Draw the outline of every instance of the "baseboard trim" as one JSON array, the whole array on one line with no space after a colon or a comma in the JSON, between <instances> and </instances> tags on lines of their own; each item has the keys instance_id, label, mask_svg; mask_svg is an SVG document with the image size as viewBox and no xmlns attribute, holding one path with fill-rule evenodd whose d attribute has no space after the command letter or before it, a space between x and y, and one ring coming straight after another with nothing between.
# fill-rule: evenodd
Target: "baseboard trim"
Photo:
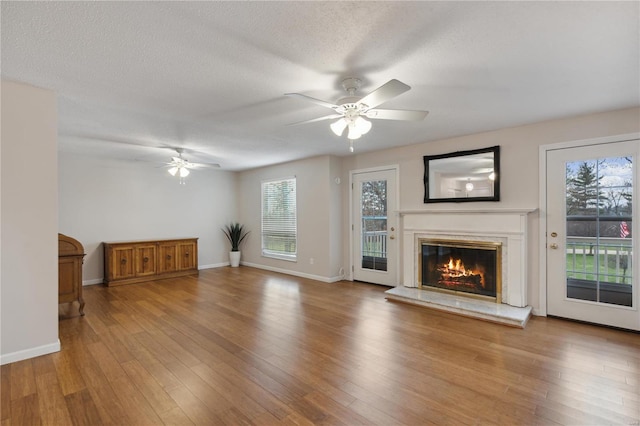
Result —
<instances>
[{"instance_id":1,"label":"baseboard trim","mask_svg":"<svg viewBox=\"0 0 640 426\"><path fill-rule=\"evenodd\" d=\"M60 351L61 347L59 338L55 343L40 346L28 349L18 351L11 353L0 355L0 365L3 365L28 359Z\"/></svg>"},{"instance_id":2,"label":"baseboard trim","mask_svg":"<svg viewBox=\"0 0 640 426\"><path fill-rule=\"evenodd\" d=\"M103 277L98 279L84 280L83 281L83 286L94 285L98 284L102 284L104 281Z\"/></svg>"},{"instance_id":3,"label":"baseboard trim","mask_svg":"<svg viewBox=\"0 0 640 426\"><path fill-rule=\"evenodd\" d=\"M218 268L228 266L231 264L228 262L222 262L224 263L211 264L203 265L199 265L198 268L199 270L210 269Z\"/></svg>"},{"instance_id":4,"label":"baseboard trim","mask_svg":"<svg viewBox=\"0 0 640 426\"><path fill-rule=\"evenodd\" d=\"M296 276L304 278L311 279L327 283L331 283L339 281L343 278L341 277L327 277L299 272L286 269L279 268L263 265L245 262L241 262L241 265L247 266L279 273Z\"/></svg>"}]
</instances>

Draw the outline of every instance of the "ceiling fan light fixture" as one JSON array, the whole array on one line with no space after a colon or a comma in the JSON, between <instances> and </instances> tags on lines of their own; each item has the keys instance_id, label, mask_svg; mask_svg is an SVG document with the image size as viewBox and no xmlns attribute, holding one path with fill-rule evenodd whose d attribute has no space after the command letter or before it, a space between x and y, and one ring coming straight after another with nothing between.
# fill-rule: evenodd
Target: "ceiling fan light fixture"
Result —
<instances>
[{"instance_id":1,"label":"ceiling fan light fixture","mask_svg":"<svg viewBox=\"0 0 640 426\"><path fill-rule=\"evenodd\" d=\"M345 127L346 129L347 124L346 120L344 118L340 118L340 119L330 125L330 127L334 134L338 135L336 136L341 136L344 131Z\"/></svg>"},{"instance_id":2,"label":"ceiling fan light fixture","mask_svg":"<svg viewBox=\"0 0 640 426\"><path fill-rule=\"evenodd\" d=\"M178 167L173 167L168 170L169 174L172 174L170 175L175 176L178 171Z\"/></svg>"},{"instance_id":3,"label":"ceiling fan light fixture","mask_svg":"<svg viewBox=\"0 0 640 426\"><path fill-rule=\"evenodd\" d=\"M354 125L360 134L366 134L371 129L372 125L372 123L361 116L358 116L355 121Z\"/></svg>"},{"instance_id":4,"label":"ceiling fan light fixture","mask_svg":"<svg viewBox=\"0 0 640 426\"><path fill-rule=\"evenodd\" d=\"M349 129L347 137L351 140L358 139L361 137L362 133L360 133L355 124L351 123L349 126Z\"/></svg>"},{"instance_id":5,"label":"ceiling fan light fixture","mask_svg":"<svg viewBox=\"0 0 640 426\"><path fill-rule=\"evenodd\" d=\"M190 172L189 171L186 167L181 167L179 170L180 177L184 177L188 176Z\"/></svg>"}]
</instances>

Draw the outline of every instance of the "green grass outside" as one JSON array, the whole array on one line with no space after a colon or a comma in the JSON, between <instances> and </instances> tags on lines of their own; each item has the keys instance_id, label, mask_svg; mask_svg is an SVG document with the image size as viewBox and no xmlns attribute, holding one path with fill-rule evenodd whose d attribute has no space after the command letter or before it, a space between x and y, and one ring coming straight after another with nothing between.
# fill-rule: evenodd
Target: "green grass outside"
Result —
<instances>
[{"instance_id":1,"label":"green grass outside","mask_svg":"<svg viewBox=\"0 0 640 426\"><path fill-rule=\"evenodd\" d=\"M596 256L587 254L577 253L567 253L566 264L567 277L586 280L596 281ZM599 263L599 268L597 276L599 282L604 282L621 283L631 285L632 280L631 273L631 269L627 269L625 274L622 265L616 270L616 255L609 255L606 260L604 254L600 254L597 258Z\"/></svg>"}]
</instances>

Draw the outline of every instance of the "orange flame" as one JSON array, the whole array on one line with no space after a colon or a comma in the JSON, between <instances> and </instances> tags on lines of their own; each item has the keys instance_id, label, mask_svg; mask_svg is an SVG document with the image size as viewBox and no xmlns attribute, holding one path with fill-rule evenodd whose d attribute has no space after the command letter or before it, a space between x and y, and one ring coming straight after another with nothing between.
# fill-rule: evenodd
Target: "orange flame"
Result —
<instances>
[{"instance_id":1,"label":"orange flame","mask_svg":"<svg viewBox=\"0 0 640 426\"><path fill-rule=\"evenodd\" d=\"M484 288L484 274L480 271L470 270L466 270L466 269L461 259L453 259L451 256L449 262L444 264L442 272L444 272L445 276L452 277L460 277L465 276L480 275L481 279L481 284Z\"/></svg>"},{"instance_id":2,"label":"orange flame","mask_svg":"<svg viewBox=\"0 0 640 426\"><path fill-rule=\"evenodd\" d=\"M450 258L449 262L446 264L444 264L444 267L450 271L454 271L462 274L466 274L466 271L464 265L461 260L462 259L456 259L454 264L454 259Z\"/></svg>"}]
</instances>

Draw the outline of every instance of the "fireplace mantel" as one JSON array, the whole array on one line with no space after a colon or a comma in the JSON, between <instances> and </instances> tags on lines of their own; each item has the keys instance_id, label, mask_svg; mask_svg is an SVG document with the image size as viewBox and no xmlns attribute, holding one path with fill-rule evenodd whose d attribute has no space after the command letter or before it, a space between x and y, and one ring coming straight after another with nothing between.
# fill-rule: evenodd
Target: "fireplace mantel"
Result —
<instances>
[{"instance_id":1,"label":"fireplace mantel","mask_svg":"<svg viewBox=\"0 0 640 426\"><path fill-rule=\"evenodd\" d=\"M510 215L514 214L523 215L527 215L536 211L537 211L537 208L485 208L483 209L464 210L458 209L421 209L399 210L397 212L400 216L428 214L479 214L499 214Z\"/></svg>"},{"instance_id":2,"label":"fireplace mantel","mask_svg":"<svg viewBox=\"0 0 640 426\"><path fill-rule=\"evenodd\" d=\"M501 303L517 307L527 306L527 239L528 215L538 209L488 208L471 210L439 209L401 210L397 212L401 218L400 224L402 238L403 264L402 286L416 288L420 285L418 279L418 267L419 239L424 238L453 239L457 240L466 239L481 241L491 241L501 243L503 248L503 291Z\"/></svg>"}]
</instances>

